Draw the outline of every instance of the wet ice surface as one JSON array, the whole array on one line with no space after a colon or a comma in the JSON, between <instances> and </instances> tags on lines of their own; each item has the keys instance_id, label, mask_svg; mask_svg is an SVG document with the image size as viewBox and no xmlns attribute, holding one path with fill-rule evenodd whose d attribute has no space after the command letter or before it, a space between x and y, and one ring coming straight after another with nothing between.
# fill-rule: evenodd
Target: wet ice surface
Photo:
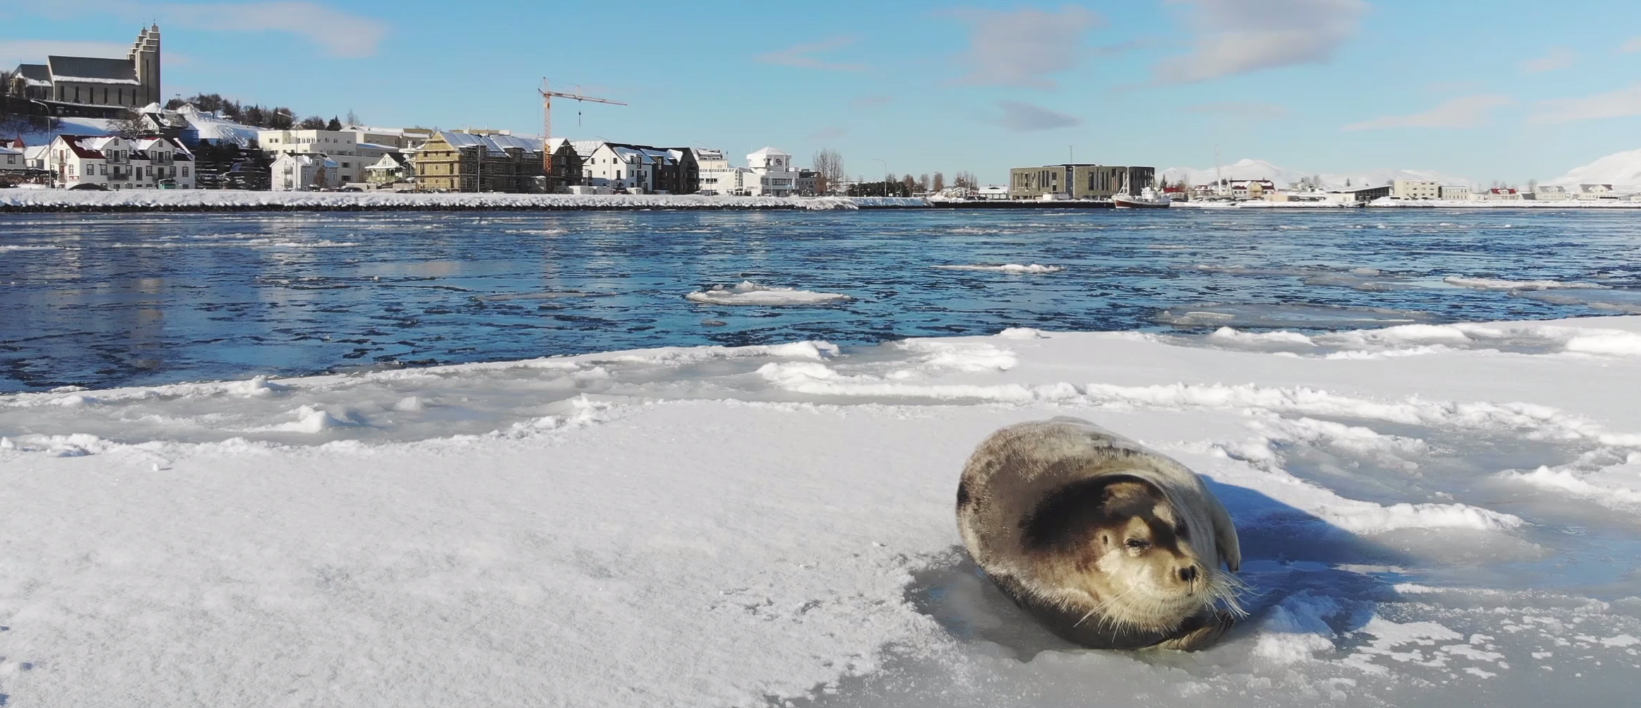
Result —
<instances>
[{"instance_id":1,"label":"wet ice surface","mask_svg":"<svg viewBox=\"0 0 1641 708\"><path fill-rule=\"evenodd\" d=\"M447 214L443 213L0 215L0 391L43 390L66 385L105 387L510 359L673 345L748 345L821 338L846 346L916 336L983 334L1018 325L1064 330L1265 328L1334 329L1390 324L1542 318L1635 312L1641 279L1635 218L1623 213L1461 213L1360 210L1332 213L1260 213L1029 211L958 213L921 211L850 213L670 213ZM720 298L686 297L747 280L765 288L850 298Z\"/></svg>"}]
</instances>

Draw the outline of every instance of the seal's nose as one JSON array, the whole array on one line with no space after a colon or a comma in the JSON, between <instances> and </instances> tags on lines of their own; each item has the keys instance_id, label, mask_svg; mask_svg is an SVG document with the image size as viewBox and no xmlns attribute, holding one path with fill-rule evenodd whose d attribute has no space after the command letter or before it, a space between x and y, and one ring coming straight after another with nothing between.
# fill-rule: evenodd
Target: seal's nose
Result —
<instances>
[{"instance_id":1,"label":"seal's nose","mask_svg":"<svg viewBox=\"0 0 1641 708\"><path fill-rule=\"evenodd\" d=\"M1187 583L1193 582L1198 577L1198 572L1195 565L1189 565L1178 570L1178 575L1181 581Z\"/></svg>"}]
</instances>

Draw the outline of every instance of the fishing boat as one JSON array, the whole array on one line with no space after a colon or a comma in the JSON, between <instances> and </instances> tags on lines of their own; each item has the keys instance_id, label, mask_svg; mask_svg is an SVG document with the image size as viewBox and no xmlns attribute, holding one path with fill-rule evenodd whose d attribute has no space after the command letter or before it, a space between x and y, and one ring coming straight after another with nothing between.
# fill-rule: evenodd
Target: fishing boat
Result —
<instances>
[{"instance_id":1,"label":"fishing boat","mask_svg":"<svg viewBox=\"0 0 1641 708\"><path fill-rule=\"evenodd\" d=\"M1113 194L1112 200L1117 208L1166 208L1170 206L1172 200L1165 194L1160 194L1150 187L1145 187L1137 196L1124 193Z\"/></svg>"}]
</instances>

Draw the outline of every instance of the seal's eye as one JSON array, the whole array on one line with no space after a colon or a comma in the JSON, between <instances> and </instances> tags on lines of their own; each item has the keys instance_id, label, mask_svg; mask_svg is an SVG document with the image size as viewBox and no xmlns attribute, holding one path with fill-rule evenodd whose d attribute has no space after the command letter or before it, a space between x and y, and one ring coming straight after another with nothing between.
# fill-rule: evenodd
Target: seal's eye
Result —
<instances>
[{"instance_id":1,"label":"seal's eye","mask_svg":"<svg viewBox=\"0 0 1641 708\"><path fill-rule=\"evenodd\" d=\"M1176 527L1174 531L1176 536L1182 539L1187 538L1188 532L1188 528L1185 523L1181 522Z\"/></svg>"},{"instance_id":2,"label":"seal's eye","mask_svg":"<svg viewBox=\"0 0 1641 708\"><path fill-rule=\"evenodd\" d=\"M1142 550L1148 548L1151 544L1148 540L1136 538L1128 539L1125 544L1129 549Z\"/></svg>"}]
</instances>

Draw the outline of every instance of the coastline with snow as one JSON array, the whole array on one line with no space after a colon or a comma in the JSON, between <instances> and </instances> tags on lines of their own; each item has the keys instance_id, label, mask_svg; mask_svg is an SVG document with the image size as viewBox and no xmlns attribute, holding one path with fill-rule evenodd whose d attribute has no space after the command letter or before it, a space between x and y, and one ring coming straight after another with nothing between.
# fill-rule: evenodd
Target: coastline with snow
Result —
<instances>
[{"instance_id":1,"label":"coastline with snow","mask_svg":"<svg viewBox=\"0 0 1641 708\"><path fill-rule=\"evenodd\" d=\"M130 190L109 192L10 188L0 190L0 212L179 212L310 211L537 211L638 210L849 210L887 208L928 208L928 202L920 198L873 197L742 197L687 195L572 195L550 194L346 192L288 192L217 190Z\"/></svg>"}]
</instances>

